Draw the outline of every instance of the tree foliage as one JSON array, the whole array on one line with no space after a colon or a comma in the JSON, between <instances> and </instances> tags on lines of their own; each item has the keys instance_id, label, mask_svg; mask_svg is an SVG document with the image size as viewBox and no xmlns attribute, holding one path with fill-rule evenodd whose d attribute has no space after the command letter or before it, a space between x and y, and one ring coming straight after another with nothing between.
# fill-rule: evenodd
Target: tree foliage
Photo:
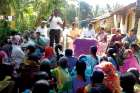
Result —
<instances>
[{"instance_id":1,"label":"tree foliage","mask_svg":"<svg viewBox=\"0 0 140 93\"><path fill-rule=\"evenodd\" d=\"M92 6L91 6L87 3L82 1L81 3L80 1L80 19L83 20L87 19L88 18L92 18L93 14L92 16Z\"/></svg>"},{"instance_id":2,"label":"tree foliage","mask_svg":"<svg viewBox=\"0 0 140 93\"><path fill-rule=\"evenodd\" d=\"M110 4L106 4L106 9L107 11L105 12L111 12L115 11L120 8L124 6L118 3L115 3L111 5Z\"/></svg>"},{"instance_id":3,"label":"tree foliage","mask_svg":"<svg viewBox=\"0 0 140 93\"><path fill-rule=\"evenodd\" d=\"M10 0L0 0L0 14L7 15L9 15L11 12L11 8L10 10L11 5L9 4L10 2Z\"/></svg>"},{"instance_id":4,"label":"tree foliage","mask_svg":"<svg viewBox=\"0 0 140 93\"><path fill-rule=\"evenodd\" d=\"M42 18L45 19L50 15L51 15L52 11L56 8L61 10L64 4L64 0L0 0L0 14L5 15L10 15L12 11L13 12L14 12L16 24L16 29L18 29L20 31L24 31L26 29L30 28L34 28Z\"/></svg>"},{"instance_id":5,"label":"tree foliage","mask_svg":"<svg viewBox=\"0 0 140 93\"><path fill-rule=\"evenodd\" d=\"M92 10L93 16L94 18L102 15L106 12L105 11L102 7L101 9L99 5L96 5Z\"/></svg>"},{"instance_id":6,"label":"tree foliage","mask_svg":"<svg viewBox=\"0 0 140 93\"><path fill-rule=\"evenodd\" d=\"M53 10L57 8L58 9L61 11L61 15L66 21L67 19L67 23L71 23L74 19L75 17L79 17L79 21L80 20L92 19L93 18L101 15L108 11L111 12L109 11L113 11L119 8L121 6L118 3L113 5L109 5L107 4L105 9L100 8L98 5L94 7L94 8L87 3L82 1L80 2L79 3L79 7L77 7L73 5L68 5L68 0L0 0L0 14L3 15L10 15L11 13L15 16L16 28L17 29L20 31L23 31L27 29L32 29L36 27L40 22L40 20L47 20L48 18L51 14ZM107 11L105 11L106 9Z\"/></svg>"}]
</instances>

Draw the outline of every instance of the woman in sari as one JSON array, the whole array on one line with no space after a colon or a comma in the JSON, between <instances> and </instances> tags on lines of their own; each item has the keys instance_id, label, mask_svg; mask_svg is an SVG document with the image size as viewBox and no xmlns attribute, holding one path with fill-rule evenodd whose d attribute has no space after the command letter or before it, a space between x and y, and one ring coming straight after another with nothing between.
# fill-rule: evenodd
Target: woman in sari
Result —
<instances>
[{"instance_id":1,"label":"woman in sari","mask_svg":"<svg viewBox=\"0 0 140 93\"><path fill-rule=\"evenodd\" d=\"M44 56L41 61L42 62L49 62L49 63L52 69L53 68L56 66L56 57L54 51L55 50L51 47L47 47L49 46L45 47L45 52Z\"/></svg>"},{"instance_id":2,"label":"woman in sari","mask_svg":"<svg viewBox=\"0 0 140 93\"><path fill-rule=\"evenodd\" d=\"M101 28L96 37L96 38L98 42L98 54L100 55L104 55L105 52L108 44L107 43L107 33L106 33L104 28L102 26Z\"/></svg>"},{"instance_id":3,"label":"woman in sari","mask_svg":"<svg viewBox=\"0 0 140 93\"><path fill-rule=\"evenodd\" d=\"M76 38L80 36L80 30L78 28L76 23L72 23L72 29L67 35L67 37L69 37L68 41L69 43L68 47L69 45L69 48L73 49L73 42L74 42Z\"/></svg>"},{"instance_id":4,"label":"woman in sari","mask_svg":"<svg viewBox=\"0 0 140 93\"><path fill-rule=\"evenodd\" d=\"M112 64L112 63L105 61L102 62L94 68L97 70L100 70L104 72L105 78L104 76L103 85L104 83L106 87L113 93L120 93L121 91L120 82L119 77L116 75L116 71L113 65Z\"/></svg>"},{"instance_id":5,"label":"woman in sari","mask_svg":"<svg viewBox=\"0 0 140 93\"><path fill-rule=\"evenodd\" d=\"M124 54L124 58L125 58L123 62L123 65L121 69L121 73L123 73L128 72L126 71L130 68L137 68L140 74L140 64L139 66L138 62L131 49L126 49L128 50L125 50Z\"/></svg>"},{"instance_id":6,"label":"woman in sari","mask_svg":"<svg viewBox=\"0 0 140 93\"><path fill-rule=\"evenodd\" d=\"M54 76L56 78L57 82L56 81L57 85L57 93L69 93L71 89L71 77L68 71L68 67L67 63L68 61L66 57L62 57L61 59L60 57L58 64L59 62L59 66L53 69L52 72L52 76Z\"/></svg>"}]
</instances>

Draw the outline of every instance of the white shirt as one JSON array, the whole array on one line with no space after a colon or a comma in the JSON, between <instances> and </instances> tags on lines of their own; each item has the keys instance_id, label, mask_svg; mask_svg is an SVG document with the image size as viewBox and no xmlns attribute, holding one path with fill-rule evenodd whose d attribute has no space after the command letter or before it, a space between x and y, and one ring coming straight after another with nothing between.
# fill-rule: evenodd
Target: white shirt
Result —
<instances>
[{"instance_id":1,"label":"white shirt","mask_svg":"<svg viewBox=\"0 0 140 93\"><path fill-rule=\"evenodd\" d=\"M25 57L25 55L20 46L16 45L12 45L12 52L11 56L14 60L16 64L16 66L15 64L16 68L19 68L20 65L23 61Z\"/></svg>"},{"instance_id":2,"label":"white shirt","mask_svg":"<svg viewBox=\"0 0 140 93\"><path fill-rule=\"evenodd\" d=\"M95 38L95 30L93 29L90 30L87 28L83 30L81 35L83 35L80 37L85 38Z\"/></svg>"},{"instance_id":3,"label":"white shirt","mask_svg":"<svg viewBox=\"0 0 140 93\"><path fill-rule=\"evenodd\" d=\"M46 38L47 36L47 32L48 30L46 26L43 28L40 26L36 29L36 32L40 32L40 34L45 36Z\"/></svg>"},{"instance_id":4,"label":"white shirt","mask_svg":"<svg viewBox=\"0 0 140 93\"><path fill-rule=\"evenodd\" d=\"M50 22L50 29L61 29L61 27L58 23L58 22L62 24L63 24L62 19L59 17L57 17L53 16L52 20ZM49 20L51 18L50 16Z\"/></svg>"}]
</instances>

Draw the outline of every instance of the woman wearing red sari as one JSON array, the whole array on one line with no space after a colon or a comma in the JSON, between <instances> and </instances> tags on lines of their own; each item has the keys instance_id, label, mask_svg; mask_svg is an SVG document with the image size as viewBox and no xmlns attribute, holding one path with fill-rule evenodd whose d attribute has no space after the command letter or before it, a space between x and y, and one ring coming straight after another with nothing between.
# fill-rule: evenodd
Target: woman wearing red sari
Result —
<instances>
[{"instance_id":1,"label":"woman wearing red sari","mask_svg":"<svg viewBox=\"0 0 140 93\"><path fill-rule=\"evenodd\" d=\"M45 49L45 53L43 58L42 58L41 62L49 62L49 63L51 67L52 68L56 66L56 59L55 55L54 50L52 47L48 47L48 45Z\"/></svg>"}]
</instances>

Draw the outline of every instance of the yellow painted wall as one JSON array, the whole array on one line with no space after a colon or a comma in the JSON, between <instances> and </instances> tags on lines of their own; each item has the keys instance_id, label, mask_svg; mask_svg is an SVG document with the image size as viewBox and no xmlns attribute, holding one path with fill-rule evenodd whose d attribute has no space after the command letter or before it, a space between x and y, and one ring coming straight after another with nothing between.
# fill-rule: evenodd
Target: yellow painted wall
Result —
<instances>
[{"instance_id":1,"label":"yellow painted wall","mask_svg":"<svg viewBox=\"0 0 140 93\"><path fill-rule=\"evenodd\" d=\"M132 15L132 24L131 29L133 29L135 24L135 12L133 12Z\"/></svg>"},{"instance_id":2,"label":"yellow painted wall","mask_svg":"<svg viewBox=\"0 0 140 93\"><path fill-rule=\"evenodd\" d=\"M95 30L97 33L99 30L100 25L99 21L94 22L92 23Z\"/></svg>"}]
</instances>

